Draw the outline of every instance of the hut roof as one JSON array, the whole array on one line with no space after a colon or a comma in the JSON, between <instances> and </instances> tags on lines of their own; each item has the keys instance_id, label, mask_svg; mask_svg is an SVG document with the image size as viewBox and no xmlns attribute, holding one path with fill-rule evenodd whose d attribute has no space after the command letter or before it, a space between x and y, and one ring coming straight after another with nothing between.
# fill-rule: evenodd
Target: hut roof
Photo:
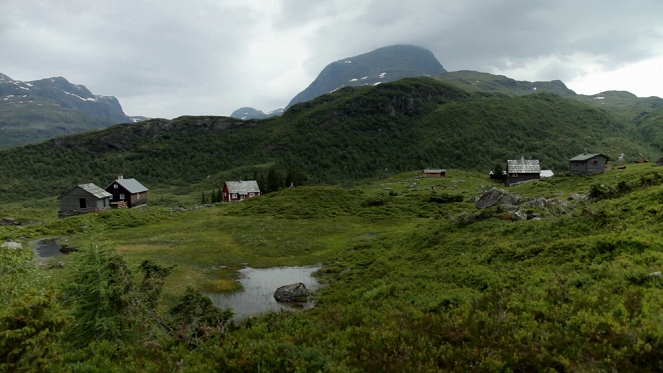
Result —
<instances>
[{"instance_id":1,"label":"hut roof","mask_svg":"<svg viewBox=\"0 0 663 373\"><path fill-rule=\"evenodd\" d=\"M597 156L601 156L607 158L605 159L609 160L609 157L604 155L600 153L589 153L585 154L580 154L568 160L571 161L584 161L588 160Z\"/></svg>"},{"instance_id":2,"label":"hut roof","mask_svg":"<svg viewBox=\"0 0 663 373\"><path fill-rule=\"evenodd\" d=\"M247 194L250 193L260 193L260 190L257 181L253 180L247 181L226 181L226 185L229 193Z\"/></svg>"},{"instance_id":3,"label":"hut roof","mask_svg":"<svg viewBox=\"0 0 663 373\"><path fill-rule=\"evenodd\" d=\"M509 173L536 173L540 174L541 170L540 167L539 160L527 160L522 158L519 160L507 160L508 167L507 168Z\"/></svg>"},{"instance_id":4,"label":"hut roof","mask_svg":"<svg viewBox=\"0 0 663 373\"><path fill-rule=\"evenodd\" d=\"M67 195L77 188L83 189L85 191L91 194L97 198L104 198L111 197L112 195L93 183L89 183L85 184L80 184L70 190L57 198L60 199Z\"/></svg>"},{"instance_id":5,"label":"hut roof","mask_svg":"<svg viewBox=\"0 0 663 373\"><path fill-rule=\"evenodd\" d=\"M137 193L148 191L146 187L135 179L131 178L131 179L118 178L118 179L109 184L109 188L113 183L117 183L120 185L130 193L132 194Z\"/></svg>"}]
</instances>

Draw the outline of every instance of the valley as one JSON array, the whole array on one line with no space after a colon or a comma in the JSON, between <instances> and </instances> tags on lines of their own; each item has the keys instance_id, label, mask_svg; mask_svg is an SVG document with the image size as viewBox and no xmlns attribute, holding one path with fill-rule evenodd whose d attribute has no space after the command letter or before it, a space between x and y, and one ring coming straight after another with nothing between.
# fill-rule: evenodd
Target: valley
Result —
<instances>
[{"instance_id":1,"label":"valley","mask_svg":"<svg viewBox=\"0 0 663 373\"><path fill-rule=\"evenodd\" d=\"M527 94L477 90L423 76L370 86L347 87L293 106L279 117L247 120L210 116L185 116L173 119L151 119L0 150L0 216L5 217L0 225L0 319L2 370L39 368L45 371L292 371L546 371L658 370L661 343L660 320L663 259L661 233L663 171L641 160L661 157L661 110L656 101L619 96L622 109L608 110L584 102L582 97L563 95L555 82L547 93ZM242 270L318 266L314 276L322 285L309 300L312 309L237 316L219 306L224 295L242 293ZM83 182L105 185L119 175L140 179L149 189L149 205L57 219L57 196ZM555 176L508 187L488 176L488 171L520 157L536 159ZM228 180L257 180L265 194L234 204L200 205ZM569 175L569 158L590 151L610 156L608 171L592 176ZM78 251L52 258L37 259L28 242L56 236ZM511 196L487 207L475 203L487 191ZM445 178L422 178L423 168L446 168Z\"/></svg>"}]
</instances>

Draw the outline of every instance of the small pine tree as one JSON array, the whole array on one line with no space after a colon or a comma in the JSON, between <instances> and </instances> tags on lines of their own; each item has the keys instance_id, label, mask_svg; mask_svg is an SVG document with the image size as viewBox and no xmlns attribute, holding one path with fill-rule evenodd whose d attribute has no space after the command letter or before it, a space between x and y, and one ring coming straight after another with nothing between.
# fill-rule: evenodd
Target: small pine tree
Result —
<instances>
[{"instance_id":1,"label":"small pine tree","mask_svg":"<svg viewBox=\"0 0 663 373\"><path fill-rule=\"evenodd\" d=\"M201 203L202 205L207 204L207 200L206 196L204 192L202 192L201 201Z\"/></svg>"},{"instance_id":2,"label":"small pine tree","mask_svg":"<svg viewBox=\"0 0 663 373\"><path fill-rule=\"evenodd\" d=\"M274 192L279 190L283 185L281 176L275 168L270 168L267 177L266 193Z\"/></svg>"}]
</instances>

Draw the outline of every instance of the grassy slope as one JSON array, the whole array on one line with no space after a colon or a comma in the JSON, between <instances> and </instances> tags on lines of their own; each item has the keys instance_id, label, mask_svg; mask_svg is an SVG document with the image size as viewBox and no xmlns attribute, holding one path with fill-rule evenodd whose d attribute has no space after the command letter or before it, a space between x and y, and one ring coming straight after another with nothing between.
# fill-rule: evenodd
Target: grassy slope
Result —
<instances>
[{"instance_id":1,"label":"grassy slope","mask_svg":"<svg viewBox=\"0 0 663 373\"><path fill-rule=\"evenodd\" d=\"M663 268L663 243L660 219L663 213L663 187L653 172L663 173L647 163L586 178L561 176L514 187L509 190L528 196L562 196L589 190L590 184L626 185L622 197L586 203L580 201L570 215L552 215L550 220L514 222L497 217L463 226L447 218L447 213L477 212L473 205L463 202L440 204L428 201L433 188L471 197L492 184L484 175L450 169L448 179L420 179L415 171L352 189L317 187L293 188L233 205L188 212L171 212L161 209L127 210L59 220L42 226L6 229L0 236L74 234L95 220L106 224L105 237L117 241L120 250L133 259L154 258L180 265L166 286L171 297L181 292L181 286L189 282L203 289L220 291L233 289L233 271L243 265L264 266L323 263L322 277L331 284L319 296L319 306L313 311L289 316L285 314L252 320L245 328L227 334L222 341L210 341L204 352L185 352L164 345L164 353L133 345L121 346L123 359L118 361L116 351L97 347L64 357L65 363L94 356L94 368L112 370L120 364L146 368L153 358L167 365L180 361L188 369L250 370L260 364L263 370L325 369L374 371L505 370L541 371L550 368L569 371L626 370L655 371L661 362L658 351L663 345L660 320L662 281L648 275ZM340 278L340 271L353 268ZM455 184L459 189L441 189ZM381 233L376 238L365 233Z\"/></svg>"}]
</instances>

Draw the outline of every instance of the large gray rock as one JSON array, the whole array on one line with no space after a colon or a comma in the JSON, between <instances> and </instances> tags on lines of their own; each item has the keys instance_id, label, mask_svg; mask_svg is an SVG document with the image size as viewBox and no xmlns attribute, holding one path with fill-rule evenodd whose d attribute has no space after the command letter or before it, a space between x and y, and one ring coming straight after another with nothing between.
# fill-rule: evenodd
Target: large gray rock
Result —
<instances>
[{"instance_id":1,"label":"large gray rock","mask_svg":"<svg viewBox=\"0 0 663 373\"><path fill-rule=\"evenodd\" d=\"M524 211L520 210L517 210L513 215L513 220L516 221L522 221L527 220L527 215Z\"/></svg>"},{"instance_id":2,"label":"large gray rock","mask_svg":"<svg viewBox=\"0 0 663 373\"><path fill-rule=\"evenodd\" d=\"M277 302L292 302L301 301L305 299L310 294L308 290L302 282L288 285L281 286L274 292L274 297Z\"/></svg>"},{"instance_id":3,"label":"large gray rock","mask_svg":"<svg viewBox=\"0 0 663 373\"><path fill-rule=\"evenodd\" d=\"M568 196L568 200L585 200L587 199L587 195L585 194L571 194Z\"/></svg>"},{"instance_id":4,"label":"large gray rock","mask_svg":"<svg viewBox=\"0 0 663 373\"><path fill-rule=\"evenodd\" d=\"M475 204L477 208L481 209L499 205L515 205L522 201L523 197L506 191L502 189L495 188L491 188L479 197L479 199Z\"/></svg>"},{"instance_id":5,"label":"large gray rock","mask_svg":"<svg viewBox=\"0 0 663 373\"><path fill-rule=\"evenodd\" d=\"M0 248L5 248L18 250L22 249L22 244L17 242L9 241L5 242L0 245Z\"/></svg>"}]
</instances>

